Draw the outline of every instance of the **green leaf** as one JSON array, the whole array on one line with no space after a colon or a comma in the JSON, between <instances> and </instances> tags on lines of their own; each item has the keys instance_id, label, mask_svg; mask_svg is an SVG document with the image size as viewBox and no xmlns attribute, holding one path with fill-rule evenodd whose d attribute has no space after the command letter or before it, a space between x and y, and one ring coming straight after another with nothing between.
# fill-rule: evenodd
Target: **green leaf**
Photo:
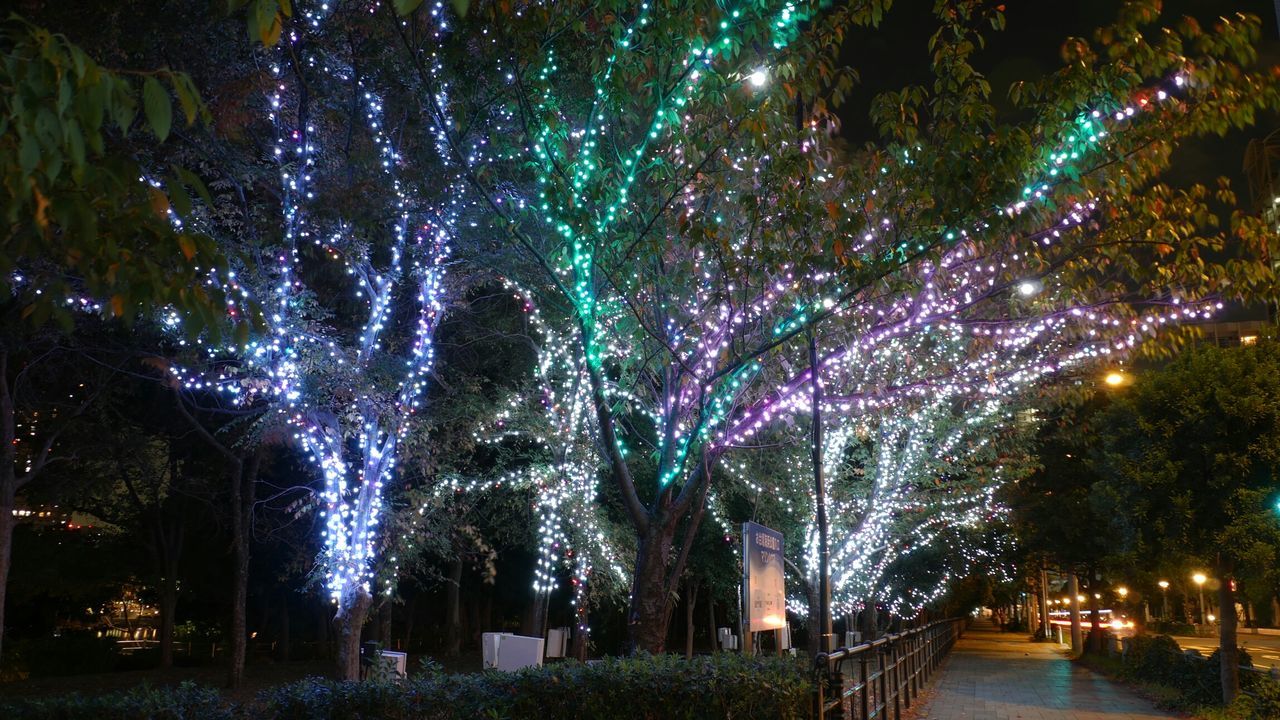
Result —
<instances>
[{"instance_id":1,"label":"green leaf","mask_svg":"<svg viewBox=\"0 0 1280 720\"><path fill-rule=\"evenodd\" d=\"M421 5L423 0L393 0L394 8L397 14L404 16L410 14Z\"/></svg>"},{"instance_id":2,"label":"green leaf","mask_svg":"<svg viewBox=\"0 0 1280 720\"><path fill-rule=\"evenodd\" d=\"M153 132L159 141L164 141L170 132L172 121L172 110L170 98L158 80L150 76L144 81L143 94L144 111Z\"/></svg>"},{"instance_id":3,"label":"green leaf","mask_svg":"<svg viewBox=\"0 0 1280 720\"><path fill-rule=\"evenodd\" d=\"M184 76L180 74L170 76L171 85L182 109L188 126L195 122L199 107L198 100L193 94L193 89L185 80Z\"/></svg>"},{"instance_id":4,"label":"green leaf","mask_svg":"<svg viewBox=\"0 0 1280 720\"><path fill-rule=\"evenodd\" d=\"M179 217L185 218L189 216L192 209L192 205L190 197L184 188L181 182L174 178L166 178L166 187L173 209Z\"/></svg>"},{"instance_id":5,"label":"green leaf","mask_svg":"<svg viewBox=\"0 0 1280 720\"><path fill-rule=\"evenodd\" d=\"M192 188L206 205L213 206L213 201L207 188L200 178L192 172L182 167L175 165L171 165L172 169L182 183Z\"/></svg>"},{"instance_id":6,"label":"green leaf","mask_svg":"<svg viewBox=\"0 0 1280 720\"><path fill-rule=\"evenodd\" d=\"M465 17L469 9L469 0L454 0L452 2L455 12L461 17Z\"/></svg>"},{"instance_id":7,"label":"green leaf","mask_svg":"<svg viewBox=\"0 0 1280 720\"><path fill-rule=\"evenodd\" d=\"M24 173L29 174L33 172L39 162L40 156L40 149L38 144L32 134L28 133L22 136L19 151L19 161Z\"/></svg>"}]
</instances>

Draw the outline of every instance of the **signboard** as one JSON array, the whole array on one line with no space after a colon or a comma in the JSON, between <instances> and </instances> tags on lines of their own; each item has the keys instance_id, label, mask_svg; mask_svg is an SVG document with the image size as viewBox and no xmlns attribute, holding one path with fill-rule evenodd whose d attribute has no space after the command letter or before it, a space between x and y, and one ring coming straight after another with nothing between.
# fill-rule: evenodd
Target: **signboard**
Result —
<instances>
[{"instance_id":1,"label":"signboard","mask_svg":"<svg viewBox=\"0 0 1280 720\"><path fill-rule=\"evenodd\" d=\"M747 627L750 632L780 629L786 625L786 609L783 560L783 539L781 533L755 523L745 522L743 526L743 556L744 584L747 607Z\"/></svg>"}]
</instances>

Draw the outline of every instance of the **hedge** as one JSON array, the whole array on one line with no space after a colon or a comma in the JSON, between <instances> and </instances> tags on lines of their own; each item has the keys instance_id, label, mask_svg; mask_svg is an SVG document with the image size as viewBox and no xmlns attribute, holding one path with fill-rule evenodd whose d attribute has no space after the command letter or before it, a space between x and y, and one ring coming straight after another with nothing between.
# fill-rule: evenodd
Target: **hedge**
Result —
<instances>
[{"instance_id":1,"label":"hedge","mask_svg":"<svg viewBox=\"0 0 1280 720\"><path fill-rule=\"evenodd\" d=\"M219 691L189 683L184 683L176 687L152 688L145 686L128 691L92 696L86 696L75 693L36 699L29 699L7 702L0 701L0 718L7 720L233 720L237 715L234 708L223 701Z\"/></svg>"},{"instance_id":2,"label":"hedge","mask_svg":"<svg viewBox=\"0 0 1280 720\"><path fill-rule=\"evenodd\" d=\"M343 683L314 679L279 687L264 693L262 720L352 720L374 717L390 720L459 720L476 718L594 720L656 720L767 719L789 720L808 717L811 684L798 662L789 658L750 658L732 653L688 659L667 655L624 659L612 658L589 664L567 662L509 673L435 674L420 676L401 683Z\"/></svg>"},{"instance_id":3,"label":"hedge","mask_svg":"<svg viewBox=\"0 0 1280 720\"><path fill-rule=\"evenodd\" d=\"M1152 636L1139 635L1130 640L1126 652L1122 674L1126 679L1166 686L1179 692L1181 706L1188 707L1221 705L1221 684L1220 679L1221 655L1218 649L1205 659L1186 655L1172 637L1166 635ZM1259 707L1271 707L1280 693L1273 687L1276 683L1255 673L1242 670L1240 674L1241 689L1259 696ZM1241 647L1238 651L1238 661L1241 666L1253 666L1252 657ZM1278 715L1256 715L1270 720Z\"/></svg>"},{"instance_id":4,"label":"hedge","mask_svg":"<svg viewBox=\"0 0 1280 720\"><path fill-rule=\"evenodd\" d=\"M399 682L339 682L315 678L267 689L252 703L238 706L224 701L217 691L189 684L167 689L140 688L129 692L91 697L72 695L0 704L0 718L7 720L326 720L472 720L478 718L515 720L555 718L561 720L792 720L810 717L811 680L802 663L790 658L744 657L734 653L686 659L670 655L612 658L586 664L571 661L513 672L487 672L453 675L431 672Z\"/></svg>"}]
</instances>

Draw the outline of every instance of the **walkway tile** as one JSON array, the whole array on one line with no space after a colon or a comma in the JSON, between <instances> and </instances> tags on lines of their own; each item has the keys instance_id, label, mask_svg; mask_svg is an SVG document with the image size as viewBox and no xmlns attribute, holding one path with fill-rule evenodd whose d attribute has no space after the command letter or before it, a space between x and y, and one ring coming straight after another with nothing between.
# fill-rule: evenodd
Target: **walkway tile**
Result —
<instances>
[{"instance_id":1,"label":"walkway tile","mask_svg":"<svg viewBox=\"0 0 1280 720\"><path fill-rule=\"evenodd\" d=\"M1000 632L989 624L975 623L953 649L913 717L919 720L1153 720L1179 717L1158 710L1149 702L1123 686L1070 662L1053 644L1028 642L1023 635Z\"/></svg>"}]
</instances>

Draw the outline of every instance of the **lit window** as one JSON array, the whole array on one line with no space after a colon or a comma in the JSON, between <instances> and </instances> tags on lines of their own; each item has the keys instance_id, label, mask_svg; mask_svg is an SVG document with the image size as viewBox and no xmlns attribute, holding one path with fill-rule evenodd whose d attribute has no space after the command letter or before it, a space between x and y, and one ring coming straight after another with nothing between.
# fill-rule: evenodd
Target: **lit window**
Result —
<instances>
[{"instance_id":1,"label":"lit window","mask_svg":"<svg viewBox=\"0 0 1280 720\"><path fill-rule=\"evenodd\" d=\"M1255 335L1243 335L1240 339L1241 345L1247 346L1256 345L1258 337Z\"/></svg>"}]
</instances>

